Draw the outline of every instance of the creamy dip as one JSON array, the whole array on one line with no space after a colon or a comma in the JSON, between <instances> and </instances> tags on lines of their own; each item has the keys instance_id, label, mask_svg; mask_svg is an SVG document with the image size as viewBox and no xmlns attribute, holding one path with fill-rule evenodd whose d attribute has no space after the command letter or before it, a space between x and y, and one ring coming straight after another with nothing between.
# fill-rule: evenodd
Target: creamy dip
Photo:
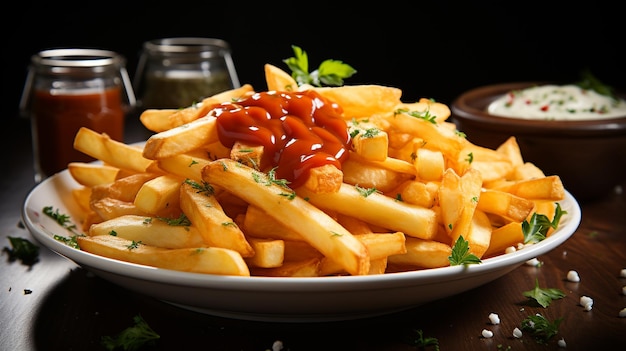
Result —
<instances>
[{"instance_id":1,"label":"creamy dip","mask_svg":"<svg viewBox=\"0 0 626 351\"><path fill-rule=\"evenodd\" d=\"M593 90L583 89L576 85L542 85L509 92L491 103L488 107L489 114L505 117L550 120L582 120L616 118L626 116L626 99L616 99L600 94Z\"/></svg>"}]
</instances>

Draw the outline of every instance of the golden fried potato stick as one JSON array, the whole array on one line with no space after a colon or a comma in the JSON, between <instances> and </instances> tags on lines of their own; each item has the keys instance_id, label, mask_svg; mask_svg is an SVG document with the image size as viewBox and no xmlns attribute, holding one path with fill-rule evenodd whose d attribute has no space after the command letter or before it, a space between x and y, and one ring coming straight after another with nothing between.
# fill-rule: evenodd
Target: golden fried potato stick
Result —
<instances>
[{"instance_id":1,"label":"golden fried potato stick","mask_svg":"<svg viewBox=\"0 0 626 351\"><path fill-rule=\"evenodd\" d=\"M321 258L310 258L302 260L285 262L282 266L273 268L264 268L250 267L251 275L256 276L283 277L317 277L321 274L319 269Z\"/></svg>"},{"instance_id":2,"label":"golden fried potato stick","mask_svg":"<svg viewBox=\"0 0 626 351\"><path fill-rule=\"evenodd\" d=\"M145 172L154 167L152 160L145 158L142 154L142 149L111 139L106 133L99 133L85 127L81 127L75 137L73 146L77 150L102 161L105 164L119 168L136 172Z\"/></svg>"},{"instance_id":3,"label":"golden fried potato stick","mask_svg":"<svg viewBox=\"0 0 626 351\"><path fill-rule=\"evenodd\" d=\"M324 97L340 105L343 110L345 119L368 117L379 114L389 114L401 101L402 90L397 88L378 85L357 85L349 86L348 85L337 87L318 87L312 88Z\"/></svg>"},{"instance_id":4,"label":"golden fried potato stick","mask_svg":"<svg viewBox=\"0 0 626 351\"><path fill-rule=\"evenodd\" d=\"M180 187L183 179L177 176L168 174L156 177L145 182L138 191L133 201L136 207L145 212L155 216L172 218L179 217L181 213L180 206Z\"/></svg>"},{"instance_id":5,"label":"golden fried potato stick","mask_svg":"<svg viewBox=\"0 0 626 351\"><path fill-rule=\"evenodd\" d=\"M143 157L150 160L156 160L181 154L198 149L205 145L219 141L216 126L216 118L212 116L205 116L192 121L188 123L153 135L149 137L144 146L143 153Z\"/></svg>"},{"instance_id":6,"label":"golden fried potato stick","mask_svg":"<svg viewBox=\"0 0 626 351\"><path fill-rule=\"evenodd\" d=\"M524 198L535 200L546 200L559 201L564 199L565 195L565 190L559 175L552 175L541 178L535 178L511 182L498 186L492 187L495 189L511 193Z\"/></svg>"},{"instance_id":7,"label":"golden fried potato stick","mask_svg":"<svg viewBox=\"0 0 626 351\"><path fill-rule=\"evenodd\" d=\"M212 185L214 184L233 193L250 204L261 208L269 215L299 234L314 247L327 256L331 256L349 273L353 275L366 275L369 270L369 254L364 245L343 227L327 214L302 198L297 196L294 191L278 184L263 173L229 159L221 159L209 163L203 170L203 180Z\"/></svg>"},{"instance_id":8,"label":"golden fried potato stick","mask_svg":"<svg viewBox=\"0 0 626 351\"><path fill-rule=\"evenodd\" d=\"M339 192L333 193L313 193L302 187L297 189L298 195L304 198L308 198L309 202L320 208L333 211L357 218L369 223L391 230L402 232L406 235L426 239L431 239L436 235L438 222L436 214L433 210L402 202L390 197L374 191L369 193L370 189L366 189L343 183Z\"/></svg>"},{"instance_id":9,"label":"golden fried potato stick","mask_svg":"<svg viewBox=\"0 0 626 351\"><path fill-rule=\"evenodd\" d=\"M497 215L505 218L511 221L521 222L529 216L535 207L535 203L531 200L526 199L507 192L490 189L484 189L481 193L477 208L484 212Z\"/></svg>"},{"instance_id":10,"label":"golden fried potato stick","mask_svg":"<svg viewBox=\"0 0 626 351\"><path fill-rule=\"evenodd\" d=\"M265 64L264 66L265 78L267 86L267 91L295 91L298 89L298 85L294 78L291 75L280 68L275 66L271 64Z\"/></svg>"},{"instance_id":11,"label":"golden fried potato stick","mask_svg":"<svg viewBox=\"0 0 626 351\"><path fill-rule=\"evenodd\" d=\"M130 240L152 246L171 249L204 247L208 246L195 226L185 225L173 225L163 220L148 216L124 215L91 226L87 234L90 236L103 235L113 235Z\"/></svg>"},{"instance_id":12,"label":"golden fried potato stick","mask_svg":"<svg viewBox=\"0 0 626 351\"><path fill-rule=\"evenodd\" d=\"M441 209L442 223L446 231L452 239L452 244L462 235L469 241L471 246L471 241L466 234L470 229L475 210L479 201L482 188L482 180L480 172L471 168L462 176L457 175L453 169L450 168L445 171L438 194L439 204Z\"/></svg>"},{"instance_id":13,"label":"golden fried potato stick","mask_svg":"<svg viewBox=\"0 0 626 351\"><path fill-rule=\"evenodd\" d=\"M110 235L99 235L97 236L81 236L77 238L79 246L83 251L98 255L128 262L166 269L189 272L222 275L250 276L249 269L242 257L236 251L215 247L171 249L150 246L134 241Z\"/></svg>"},{"instance_id":14,"label":"golden fried potato stick","mask_svg":"<svg viewBox=\"0 0 626 351\"><path fill-rule=\"evenodd\" d=\"M284 256L285 248L284 241L279 239L266 239L252 238L248 237L248 241L254 250L255 254L251 257L243 258L250 267L269 268L273 268L282 266L284 262Z\"/></svg>"},{"instance_id":15,"label":"golden fried potato stick","mask_svg":"<svg viewBox=\"0 0 626 351\"><path fill-rule=\"evenodd\" d=\"M392 255L388 257L388 264L425 268L432 268L445 267L451 265L448 258L453 251L449 245L433 240L425 240L411 237L407 237L405 243L407 251L405 254Z\"/></svg>"},{"instance_id":16,"label":"golden fried potato stick","mask_svg":"<svg viewBox=\"0 0 626 351\"><path fill-rule=\"evenodd\" d=\"M196 228L197 227L206 242L211 246L229 249L237 252L243 257L253 257L254 251L237 224L228 216L224 212L220 204L212 192L203 190L186 182L181 185L180 192L180 205L182 210Z\"/></svg>"},{"instance_id":17,"label":"golden fried potato stick","mask_svg":"<svg viewBox=\"0 0 626 351\"><path fill-rule=\"evenodd\" d=\"M76 162L72 162L68 164L68 170L74 180L75 180L80 184L87 187L103 184L111 183L115 181L120 173L120 169L116 167L96 163Z\"/></svg>"},{"instance_id":18,"label":"golden fried potato stick","mask_svg":"<svg viewBox=\"0 0 626 351\"><path fill-rule=\"evenodd\" d=\"M228 90L206 98L201 101L190 106L179 109L149 109L144 111L140 116L140 120L145 127L151 131L159 133L188 123L199 118L206 116L208 112L216 106L224 102L230 102L239 98L249 93L253 92L252 85L246 84L238 88Z\"/></svg>"}]
</instances>

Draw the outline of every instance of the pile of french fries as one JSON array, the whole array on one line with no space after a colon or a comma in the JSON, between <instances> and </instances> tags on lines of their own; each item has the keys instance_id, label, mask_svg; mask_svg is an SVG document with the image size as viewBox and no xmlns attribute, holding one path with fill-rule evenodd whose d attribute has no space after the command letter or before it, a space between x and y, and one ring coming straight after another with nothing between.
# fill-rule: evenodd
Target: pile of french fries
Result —
<instances>
[{"instance_id":1,"label":"pile of french fries","mask_svg":"<svg viewBox=\"0 0 626 351\"><path fill-rule=\"evenodd\" d=\"M470 143L449 119L450 111L446 105L425 98L408 104L401 101L402 91L396 88L376 85L349 85L338 87L298 86L289 73L267 63L265 71L268 92L312 90L342 107L344 118L352 136L348 159L340 167L324 166L312 169L304 185L292 189L274 178L270 169L257 169L258 163L250 162L249 149L257 156L264 151L256 145L237 145L227 149L219 141L212 109L223 103L231 103L255 93L250 84L212 96L196 104L179 109L147 110L140 116L141 124L154 133L142 146L128 145L86 128L77 133L74 143L76 149L101 161L97 163L70 163L67 169L80 186L73 190L73 196L82 209L80 221L84 235L77 238L80 249L98 255L134 263L181 271L223 275L289 277L311 277L380 274L448 266L452 248L461 235L468 242L470 252L481 259L505 254L505 249L523 244L522 223L536 213L553 218L557 202L564 199L565 191L558 175L545 175L541 169L524 160L513 136L494 150Z\"/></svg>"}]
</instances>

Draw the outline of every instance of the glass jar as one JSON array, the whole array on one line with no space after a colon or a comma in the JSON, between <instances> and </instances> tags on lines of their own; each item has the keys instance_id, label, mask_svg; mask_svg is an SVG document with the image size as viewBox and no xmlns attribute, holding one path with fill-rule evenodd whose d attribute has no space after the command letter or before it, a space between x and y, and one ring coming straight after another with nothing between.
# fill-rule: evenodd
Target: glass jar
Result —
<instances>
[{"instance_id":1,"label":"glass jar","mask_svg":"<svg viewBox=\"0 0 626 351\"><path fill-rule=\"evenodd\" d=\"M45 178L66 168L70 162L92 162L93 158L73 148L74 137L81 127L86 127L100 133L105 133L113 139L123 141L126 114L135 106L135 96L126 70L124 57L112 51L95 49L71 48L44 50L32 56L20 104L22 115L31 119L32 138L35 166L35 181L39 182Z\"/></svg>"},{"instance_id":2,"label":"glass jar","mask_svg":"<svg viewBox=\"0 0 626 351\"><path fill-rule=\"evenodd\" d=\"M144 43L133 82L135 91L138 97L138 104L141 109L159 108L158 109L187 107L205 98L227 90L240 87L239 82L232 58L229 44L225 40L208 38L182 37L176 38L155 39Z\"/></svg>"}]
</instances>

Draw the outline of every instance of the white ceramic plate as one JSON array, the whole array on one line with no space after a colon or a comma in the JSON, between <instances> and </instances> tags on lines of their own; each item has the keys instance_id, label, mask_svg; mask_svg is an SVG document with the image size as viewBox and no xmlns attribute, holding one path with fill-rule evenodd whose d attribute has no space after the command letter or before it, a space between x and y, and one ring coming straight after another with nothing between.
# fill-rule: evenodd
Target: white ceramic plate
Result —
<instances>
[{"instance_id":1,"label":"white ceramic plate","mask_svg":"<svg viewBox=\"0 0 626 351\"><path fill-rule=\"evenodd\" d=\"M301 322L348 320L382 315L411 308L429 302L461 293L494 280L517 268L526 261L551 251L569 238L576 231L581 219L581 210L576 200L568 192L561 206L567 213L562 219L558 230L544 241L509 254L483 260L481 264L458 266L381 275L305 278L285 278L218 276L174 271L139 265L106 258L75 249L55 239L54 234L69 237L73 235L43 213L43 207L50 206L62 213L78 219L78 208L72 198L71 189L80 187L66 170L47 179L35 187L26 197L22 211L24 222L38 242L101 277L126 288L182 307L217 316L239 319L262 321Z\"/></svg>"}]
</instances>

